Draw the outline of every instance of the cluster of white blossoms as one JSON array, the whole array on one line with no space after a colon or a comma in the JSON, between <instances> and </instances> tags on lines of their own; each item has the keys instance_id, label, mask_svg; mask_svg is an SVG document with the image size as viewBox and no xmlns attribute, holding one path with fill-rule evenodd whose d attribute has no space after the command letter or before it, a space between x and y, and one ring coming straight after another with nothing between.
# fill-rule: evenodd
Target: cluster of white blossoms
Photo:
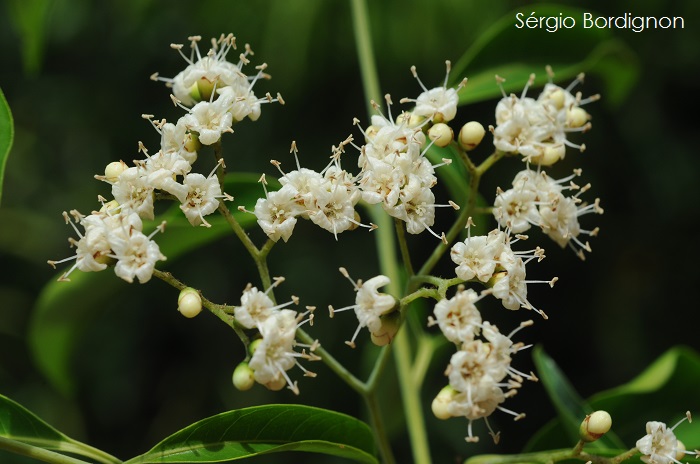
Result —
<instances>
[{"instance_id":1,"label":"cluster of white blossoms","mask_svg":"<svg viewBox=\"0 0 700 464\"><path fill-rule=\"evenodd\" d=\"M484 419L494 440L498 441L498 434L494 433L488 421L488 416L499 410L515 416L515 420L521 419L525 414L519 414L500 406L506 399L516 394L525 379L536 381L534 373L526 374L511 367L512 355L527 347L520 343L513 343L512 336L522 328L531 325L532 321L524 322L507 336L502 334L495 325L482 320L481 315L475 304L483 295L479 295L473 290L460 287L452 298L439 301L434 308L435 319L430 318L429 325L438 325L445 336L456 345L458 350L452 356L445 373L449 380L448 386L442 389L432 403L432 409L437 418L465 417L469 420L467 442L478 442L478 437L473 435L472 424L475 420Z\"/></svg>"},{"instance_id":2,"label":"cluster of white blossoms","mask_svg":"<svg viewBox=\"0 0 700 464\"><path fill-rule=\"evenodd\" d=\"M541 261L545 257L543 248L537 247L530 250L514 251L511 245L525 239L526 236L516 235L513 240L509 233L496 229L484 236L471 236L471 228L472 222L470 217L467 224L468 236L463 242L458 242L450 249L450 257L457 266L455 270L456 276L465 281L479 281L490 287L490 293L502 302L503 307L512 310L523 308L535 311L545 318L545 313L532 305L527 298L527 284L536 283L546 283L552 286L558 279L554 278L549 281L526 280L526 265L533 260Z\"/></svg>"},{"instance_id":3,"label":"cluster of white blossoms","mask_svg":"<svg viewBox=\"0 0 700 464\"><path fill-rule=\"evenodd\" d=\"M258 199L253 211L260 226L270 239L277 241L281 238L286 242L292 234L298 218L308 219L323 229L333 233L337 241L337 234L361 226L371 229L375 226L366 226L358 222L358 215L354 209L361 196L355 181L355 177L341 167L340 159L346 145L351 142L353 138L348 138L332 149L333 153L330 163L320 172L300 167L296 145L293 141L291 150L295 157L297 169L286 173L281 168L281 162L272 159L272 164L277 167L282 175L279 179L281 186L280 190L269 192L265 186L265 198ZM264 174L260 181L266 186Z\"/></svg>"},{"instance_id":4,"label":"cluster of white blossoms","mask_svg":"<svg viewBox=\"0 0 700 464\"><path fill-rule=\"evenodd\" d=\"M380 204L389 215L405 222L407 233L418 234L426 230L438 238L445 238L431 230L435 220L435 208L441 206L459 208L453 201L443 205L436 204L432 188L438 183L433 170L452 161L446 158L440 165L432 165L425 156L428 146L424 129L429 122L446 122L455 117L458 102L457 93L466 83L466 79L456 88L439 87L429 90L418 80L424 91L415 99L404 98L401 102L414 102L416 106L412 113L404 113L395 121L391 113L391 98L387 94L388 117L381 113L377 104L372 102L378 114L371 117L371 126L361 130L366 144L360 146L353 144L353 138L349 137L332 150L331 162L320 172L300 167L297 158L297 169L288 173L281 171L281 189L268 193L256 203L254 210L258 223L270 239L287 241L291 235L298 217L308 219L336 236L341 232L363 226L372 230L377 226L360 224L354 207L360 199L369 204ZM358 159L359 174L354 175L341 168L340 159L347 144L352 144L360 153ZM280 167L280 162L273 161L274 166ZM359 125L360 121L354 118L354 124ZM293 143L292 150L296 155L296 147ZM417 74L413 66L412 71L417 79Z\"/></svg>"},{"instance_id":5,"label":"cluster of white blossoms","mask_svg":"<svg viewBox=\"0 0 700 464\"><path fill-rule=\"evenodd\" d=\"M585 145L577 145L567 139L567 134L573 132L584 132L591 128L590 115L580 106L599 99L598 94L584 99L579 92L575 96L571 92L576 85L583 81L584 74L580 74L566 89L549 82L537 99L526 96L528 88L533 84L535 76L532 74L520 97L513 94L507 96L503 90L503 97L496 106L496 127L492 129L495 147L502 152L522 155L528 162L546 166L550 166L565 156L566 145L584 151ZM548 67L548 72L551 81L553 74ZM504 79L497 78L500 86Z\"/></svg>"},{"instance_id":6,"label":"cluster of white blossoms","mask_svg":"<svg viewBox=\"0 0 700 464\"><path fill-rule=\"evenodd\" d=\"M253 371L253 379L271 390L279 390L286 386L296 394L299 394L297 382L291 380L286 371L298 365L306 376L315 378L316 374L306 369L297 361L300 358L312 361L321 359L312 352L319 346L317 342L311 345L302 345L296 341L296 329L307 322L313 325L313 307L307 307L303 314L285 307L299 303L298 298L293 296L291 301L276 305L268 294L271 289L283 282L284 278L278 277L264 293L249 284L244 290L241 299L241 305L234 308L234 317L239 324L247 329L258 329L260 336L251 346L251 358L247 366ZM293 349L298 346L308 347L309 353L304 349L300 353Z\"/></svg>"},{"instance_id":7,"label":"cluster of white blossoms","mask_svg":"<svg viewBox=\"0 0 700 464\"><path fill-rule=\"evenodd\" d=\"M80 239L69 238L70 245L75 247L76 255L59 261L48 260L51 266L75 259L75 264L67 271L62 274L58 281L69 281L68 276L76 269L85 272L94 272L106 269L110 263L114 265L116 275L130 283L137 277L142 284L150 280L156 262L166 260L158 246L151 238L159 231L163 231L164 222L148 236L142 232L142 221L138 214L129 208L122 208L115 201L103 205L101 209L85 216L73 209L70 213L73 219L66 212L62 213L67 223L71 224ZM85 228L83 233L76 227L76 223Z\"/></svg>"},{"instance_id":8,"label":"cluster of white blossoms","mask_svg":"<svg viewBox=\"0 0 700 464\"><path fill-rule=\"evenodd\" d=\"M680 464L680 460L686 455L700 455L700 451L687 451L683 443L677 439L673 431L680 424L686 420L692 421L689 410L685 417L669 429L665 423L654 421L647 422L646 427L647 434L636 442L636 447L642 455L641 460L648 464L669 464L673 463Z\"/></svg>"},{"instance_id":9,"label":"cluster of white blossoms","mask_svg":"<svg viewBox=\"0 0 700 464\"><path fill-rule=\"evenodd\" d=\"M603 210L599 204L599 199L595 199L593 204L584 204L579 196L590 188L590 183L582 187L574 183L572 179L580 175L582 170L575 170L574 174L559 180L555 180L542 171L535 171L529 168L517 173L512 183L513 187L505 191L499 189L494 203L493 213L500 226L516 234L527 231L532 226L538 227L562 248L568 246L574 250L580 258L584 259L584 251L591 251L590 244L579 239L580 234L595 236L598 232L598 227L591 230L581 229L578 218L589 213L602 214ZM576 192L569 196L564 194L568 191Z\"/></svg>"},{"instance_id":10,"label":"cluster of white blossoms","mask_svg":"<svg viewBox=\"0 0 700 464\"><path fill-rule=\"evenodd\" d=\"M156 261L165 259L154 242L141 232L142 221L155 219L154 203L157 196L177 201L190 224L211 227L204 217L218 210L221 199L232 200L230 196L223 192L220 179L215 173L223 170L224 162L220 157L207 176L191 171L202 145L218 143L223 133L232 132L232 124L247 117L254 121L260 116L260 104L267 102L282 101L281 97L273 98L268 94L263 98L256 98L252 89L257 80L267 76L263 72L267 65L258 65L256 75L246 76L242 70L252 52L247 44L236 65L225 60L228 51L236 48L234 36L229 34L212 40L212 47L206 55L202 56L198 47L199 37L190 37L192 52L189 58L182 54L182 45L172 45L187 61L188 67L172 79L161 78L154 74L151 79L165 81L174 89L173 101L188 112L174 123L154 119L153 115L143 115L160 134L160 149L152 155L140 141L139 150L146 158L133 161L133 167L122 161L109 163L104 174L95 177L110 184L113 198L101 211L86 217L74 214L75 221L85 228L84 235L77 230L80 240L71 239L71 245L76 245L75 265L59 279L64 280L75 268L85 272L103 270L116 259L115 271L120 278L132 282L135 275L142 283L150 280ZM66 261L48 261L52 265Z\"/></svg>"}]
</instances>

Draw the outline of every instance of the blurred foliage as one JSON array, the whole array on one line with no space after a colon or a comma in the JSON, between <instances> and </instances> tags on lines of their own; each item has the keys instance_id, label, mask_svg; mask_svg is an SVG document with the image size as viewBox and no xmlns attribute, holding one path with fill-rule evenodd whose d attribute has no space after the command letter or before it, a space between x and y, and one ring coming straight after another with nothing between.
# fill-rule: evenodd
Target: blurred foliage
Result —
<instances>
[{"instance_id":1,"label":"blurred foliage","mask_svg":"<svg viewBox=\"0 0 700 464\"><path fill-rule=\"evenodd\" d=\"M271 81L258 84L263 91L281 92L288 105L268 105L257 123L243 122L225 144L228 170L276 173L267 161L272 157L291 167L290 141L297 140L302 165L317 168L325 165L332 146L353 132L352 117L364 118L364 102L346 2L320 0L200 1L196 5L155 0L64 0L23 2L8 0L0 5L0 84L15 118L15 141L7 163L0 216L0 260L5 276L0 286L0 390L68 434L123 458L145 450L177 429L225 410L268 403L300 402L364 418L353 392L321 366L317 380L300 380L301 398L286 392L270 393L260 386L242 394L231 387L230 375L243 356L242 346L216 318L203 315L192 321L176 314L177 292L161 282L130 286L103 272L113 291L98 285L82 286L61 303L68 314L87 302L96 302L92 320L82 336L69 335L78 355L69 359L74 392L67 396L48 385L31 355L28 332L41 289L60 274L44 263L71 254L64 238L72 234L59 215L64 209L92 210L109 187L91 178L113 160L138 158L137 141L154 148L160 138L140 116L143 112L175 120L181 113L167 102L168 89L147 79L154 70L171 77L183 67L182 59L168 46L196 33L207 38L231 31L255 50L254 63L268 62ZM689 307L689 290L696 287L695 276L683 268L699 259L699 251L671 235L699 226L694 190L700 167L694 137L697 115L684 109L696 107L698 95L691 77L700 71L700 31L690 26L700 18L699 2L578 2L578 7L605 15L682 15L687 29L607 33L635 53L642 78L634 84L627 76L633 63L618 56L602 63L621 79L604 81L591 75L581 89L585 96L602 92L603 100L586 108L593 114L593 130L582 138L589 148L584 154L571 153L557 170L557 176L580 166L606 210L588 262L580 264L570 252L547 245L548 257L533 272L545 278L561 277L555 289L532 289L532 299L551 316L527 331L527 340L541 342L583 396L627 381L676 341L700 348L692 334L678 329L697 327L700 315ZM415 63L426 86L443 82L445 58L454 63L507 13L532 2L501 0L486 3L457 0L369 1L377 63L383 90L401 98L419 91L408 69ZM340 241L308 224L300 224L288 246L277 246L270 257L273 273L288 278L279 289L281 299L298 294L303 304L326 305L350 301L354 293L334 270L341 264L361 279L376 275L372 236L358 232L342 236ZM508 417L494 417L492 424L503 432L498 449L484 440L475 446L463 442L466 423L428 418L431 443L439 463L486 451L519 451L534 430L555 414L540 387L530 385L508 407L528 414L527 420L512 424ZM168 270L215 301L236 304L246 283L258 281L244 248L227 236L182 259L167 262ZM319 317L313 333L338 335L322 337L323 346L360 374L376 350L365 338L354 352L342 344L355 327L349 319ZM501 53L487 50L491 61L478 70L476 61L450 76L453 82L499 63L513 63L513 50L538 63L549 52L543 47L531 47L514 32ZM382 408L390 412L387 425L398 441L404 432L393 372L386 373ZM503 162L484 180L482 192L486 199L522 165ZM425 387L426 406L444 383L443 366L450 354L439 351ZM492 125L494 101L469 106L469 118ZM485 309L496 324L514 328L511 314L493 307ZM563 30L550 34L552 46L575 49ZM626 88L628 98L608 98L610 81ZM398 461L408 462L407 449L396 449ZM436 272L450 275L453 266L445 262ZM254 228L250 233L259 244L263 234ZM524 85L520 77L509 79L517 89ZM489 147L481 147L475 157L487 156Z\"/></svg>"}]
</instances>

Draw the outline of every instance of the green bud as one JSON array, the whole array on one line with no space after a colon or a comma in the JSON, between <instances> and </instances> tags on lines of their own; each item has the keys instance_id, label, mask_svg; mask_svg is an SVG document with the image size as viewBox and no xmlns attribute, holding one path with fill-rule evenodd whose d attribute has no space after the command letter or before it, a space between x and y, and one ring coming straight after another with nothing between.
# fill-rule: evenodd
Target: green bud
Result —
<instances>
[{"instance_id":1,"label":"green bud","mask_svg":"<svg viewBox=\"0 0 700 464\"><path fill-rule=\"evenodd\" d=\"M235 369L232 376L232 380L234 387L240 391L244 391L249 390L253 386L255 382L254 377L254 372L249 366L247 362L241 362Z\"/></svg>"},{"instance_id":2,"label":"green bud","mask_svg":"<svg viewBox=\"0 0 700 464\"><path fill-rule=\"evenodd\" d=\"M397 310L380 317L381 325L380 329L375 332L371 332L371 341L378 346L385 346L391 342L400 328L400 314Z\"/></svg>"},{"instance_id":3,"label":"green bud","mask_svg":"<svg viewBox=\"0 0 700 464\"><path fill-rule=\"evenodd\" d=\"M452 387L448 385L441 390L432 402L431 407L432 411L436 418L443 420L448 419L453 416L449 413L448 408L449 404L457 393Z\"/></svg>"}]
</instances>

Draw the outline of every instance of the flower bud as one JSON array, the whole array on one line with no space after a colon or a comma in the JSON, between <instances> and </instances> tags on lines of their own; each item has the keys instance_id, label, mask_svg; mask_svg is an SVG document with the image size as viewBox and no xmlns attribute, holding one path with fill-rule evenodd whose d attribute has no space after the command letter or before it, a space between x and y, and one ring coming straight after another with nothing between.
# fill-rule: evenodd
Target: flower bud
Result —
<instances>
[{"instance_id":1,"label":"flower bud","mask_svg":"<svg viewBox=\"0 0 700 464\"><path fill-rule=\"evenodd\" d=\"M550 166L561 159L563 159L565 155L565 145L560 143L547 143L545 148L543 150L542 155L534 157L531 159L533 163L542 166Z\"/></svg>"},{"instance_id":2,"label":"flower bud","mask_svg":"<svg viewBox=\"0 0 700 464\"><path fill-rule=\"evenodd\" d=\"M196 133L188 132L185 137L184 145L183 146L186 151L194 154L196 161L196 153L200 150L202 146Z\"/></svg>"},{"instance_id":3,"label":"flower bud","mask_svg":"<svg viewBox=\"0 0 700 464\"><path fill-rule=\"evenodd\" d=\"M105 180L111 183L117 182L119 175L129 167L121 160L117 162L112 162L107 165L105 169L105 175L104 173Z\"/></svg>"},{"instance_id":4,"label":"flower bud","mask_svg":"<svg viewBox=\"0 0 700 464\"><path fill-rule=\"evenodd\" d=\"M444 420L448 419L453 416L449 413L449 405L452 400L457 393L452 387L448 385L441 390L432 402L431 407L432 411L436 418Z\"/></svg>"},{"instance_id":5,"label":"flower bud","mask_svg":"<svg viewBox=\"0 0 700 464\"><path fill-rule=\"evenodd\" d=\"M567 111L566 118L567 123L569 127L576 128L581 127L588 122L590 116L586 111L579 107L573 107Z\"/></svg>"},{"instance_id":6,"label":"flower bud","mask_svg":"<svg viewBox=\"0 0 700 464\"><path fill-rule=\"evenodd\" d=\"M450 126L443 123L439 123L432 126L428 131L428 137L433 141L436 146L441 147L445 147L449 145L452 141L454 137L454 133Z\"/></svg>"},{"instance_id":7,"label":"flower bud","mask_svg":"<svg viewBox=\"0 0 700 464\"><path fill-rule=\"evenodd\" d=\"M686 452L686 447L685 447L684 443L677 439L676 444L676 452L675 459L680 462L682 458L683 459L687 453Z\"/></svg>"},{"instance_id":8,"label":"flower bud","mask_svg":"<svg viewBox=\"0 0 700 464\"><path fill-rule=\"evenodd\" d=\"M196 316L201 312L202 308L201 296L197 290L190 287L185 287L180 293L178 300L178 311L184 316L188 318L192 318Z\"/></svg>"},{"instance_id":9,"label":"flower bud","mask_svg":"<svg viewBox=\"0 0 700 464\"><path fill-rule=\"evenodd\" d=\"M198 98L196 98L192 95L191 95L195 100L202 101L210 101L215 88L215 84L217 83L218 79L214 82L209 81L207 78L203 77L196 81L196 84L198 92Z\"/></svg>"},{"instance_id":10,"label":"flower bud","mask_svg":"<svg viewBox=\"0 0 700 464\"><path fill-rule=\"evenodd\" d=\"M460 130L458 137L458 142L466 151L470 151L477 147L482 140L485 134L485 130L482 124L476 121L472 121L465 124Z\"/></svg>"},{"instance_id":11,"label":"flower bud","mask_svg":"<svg viewBox=\"0 0 700 464\"><path fill-rule=\"evenodd\" d=\"M396 124L399 125L405 124L408 128L414 128L420 126L425 120L425 116L416 115L410 112L405 112L401 114L396 118Z\"/></svg>"},{"instance_id":12,"label":"flower bud","mask_svg":"<svg viewBox=\"0 0 700 464\"><path fill-rule=\"evenodd\" d=\"M249 366L247 362L241 362L235 369L232 376L232 380L234 387L240 391L244 391L249 390L253 386L255 382L254 377L254 372Z\"/></svg>"},{"instance_id":13,"label":"flower bud","mask_svg":"<svg viewBox=\"0 0 700 464\"><path fill-rule=\"evenodd\" d=\"M284 377L280 375L279 377L275 378L274 378L264 385L267 388L272 391L277 391L282 390L286 385L287 387L287 382L285 378Z\"/></svg>"},{"instance_id":14,"label":"flower bud","mask_svg":"<svg viewBox=\"0 0 700 464\"><path fill-rule=\"evenodd\" d=\"M563 108L565 103L565 94L563 89L559 88L551 92L548 96L548 101L553 105L555 109L559 110Z\"/></svg>"},{"instance_id":15,"label":"flower bud","mask_svg":"<svg viewBox=\"0 0 700 464\"><path fill-rule=\"evenodd\" d=\"M262 342L263 341L262 338L259 338L250 343L248 350L251 356L254 354L257 348Z\"/></svg>"},{"instance_id":16,"label":"flower bud","mask_svg":"<svg viewBox=\"0 0 700 464\"><path fill-rule=\"evenodd\" d=\"M609 431L612 425L612 419L608 412L601 410L587 415L580 425L579 436L582 441L587 442L592 442L598 440L603 435Z\"/></svg>"},{"instance_id":17,"label":"flower bud","mask_svg":"<svg viewBox=\"0 0 700 464\"><path fill-rule=\"evenodd\" d=\"M378 346L384 346L388 344L392 341L399 329L400 325L400 314L397 310L380 317L381 327L375 332L371 332L371 341Z\"/></svg>"}]
</instances>

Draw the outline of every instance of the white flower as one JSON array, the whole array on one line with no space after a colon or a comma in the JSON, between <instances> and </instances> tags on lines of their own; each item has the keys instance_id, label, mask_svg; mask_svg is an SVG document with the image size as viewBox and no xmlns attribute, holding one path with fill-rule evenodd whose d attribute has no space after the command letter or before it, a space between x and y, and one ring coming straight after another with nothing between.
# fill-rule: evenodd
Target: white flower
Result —
<instances>
[{"instance_id":1,"label":"white flower","mask_svg":"<svg viewBox=\"0 0 700 464\"><path fill-rule=\"evenodd\" d=\"M296 216L300 215L304 213L304 208L295 201L295 189L289 184L283 186L280 190L271 192L266 192L266 198L261 198L257 200L254 210L257 222L270 239L278 241L281 237L285 243L290 237L297 222Z\"/></svg>"},{"instance_id":2,"label":"white flower","mask_svg":"<svg viewBox=\"0 0 700 464\"><path fill-rule=\"evenodd\" d=\"M472 289L460 290L451 298L440 300L435 306L433 311L440 329L447 339L457 344L461 344L473 340L475 335L479 333L479 329L482 321L481 315L474 303L480 299L479 295Z\"/></svg>"},{"instance_id":3,"label":"white flower","mask_svg":"<svg viewBox=\"0 0 700 464\"><path fill-rule=\"evenodd\" d=\"M156 261L166 261L166 257L160 252L158 245L147 236L141 232L133 230L127 240L115 240L112 246L114 257L119 260L115 266L115 274L129 283L133 282L134 277L138 278L140 283L145 283L150 280L154 270Z\"/></svg>"},{"instance_id":4,"label":"white flower","mask_svg":"<svg viewBox=\"0 0 700 464\"><path fill-rule=\"evenodd\" d=\"M463 280L468 281L476 277L483 282L487 282L492 276L504 247L505 241L505 234L495 229L486 236L467 237L464 242L458 242L451 248L450 255L453 262L458 265L455 269L456 275Z\"/></svg>"},{"instance_id":5,"label":"white flower","mask_svg":"<svg viewBox=\"0 0 700 464\"><path fill-rule=\"evenodd\" d=\"M380 317L392 311L396 305L396 301L393 296L379 292L378 288L382 287L390 283L390 279L383 275L378 275L364 282L360 281L354 283L345 269L341 267L339 270L353 285L357 293L354 305L349 306L338 309L329 306L331 317L337 312L353 309L358 320L359 324L351 340L345 343L354 348L354 342L361 328L366 327L373 334L380 337L382 323Z\"/></svg>"},{"instance_id":6,"label":"white flower","mask_svg":"<svg viewBox=\"0 0 700 464\"><path fill-rule=\"evenodd\" d=\"M221 136L224 132L232 132L232 128L233 118L225 101L221 99L211 102L205 101L198 103L190 109L190 113L182 117L183 123L190 131L197 132L199 141L204 145L210 145L220 140Z\"/></svg>"},{"instance_id":7,"label":"white flower","mask_svg":"<svg viewBox=\"0 0 700 464\"><path fill-rule=\"evenodd\" d=\"M648 464L669 464L673 463L680 464L680 459L687 454L699 455L698 451L689 451L685 450L685 446L677 439L673 431L675 428L686 420L691 421L691 416L688 410L685 417L676 423L673 427L667 428L665 423L654 421L647 422L646 427L647 434L636 442L636 446L643 455L640 460Z\"/></svg>"},{"instance_id":8,"label":"white flower","mask_svg":"<svg viewBox=\"0 0 700 464\"><path fill-rule=\"evenodd\" d=\"M123 171L119 176L117 180L112 186L112 194L117 202L121 205L126 205L136 212L143 219L154 220L154 191L155 187L148 182L148 174L143 168L137 167L130 167Z\"/></svg>"},{"instance_id":9,"label":"white flower","mask_svg":"<svg viewBox=\"0 0 700 464\"><path fill-rule=\"evenodd\" d=\"M457 106L459 102L458 93L466 84L466 78L455 88L447 88L447 83L451 66L450 61L446 61L446 73L445 80L442 86L428 90L418 77L415 66L411 66L411 71L421 87L423 91L415 100L406 98L402 99L401 102L415 102L416 105L412 113L418 116L423 116L437 123L442 122L448 122L456 117Z\"/></svg>"},{"instance_id":10,"label":"white flower","mask_svg":"<svg viewBox=\"0 0 700 464\"><path fill-rule=\"evenodd\" d=\"M294 342L296 330L296 312L292 310L283 310L271 314L265 319L260 328L262 340L255 350L248 366L254 370L254 377L256 381L274 390L278 389L288 384L291 389L295 390L295 385L285 372L295 366Z\"/></svg>"},{"instance_id":11,"label":"white flower","mask_svg":"<svg viewBox=\"0 0 700 464\"><path fill-rule=\"evenodd\" d=\"M243 292L241 299L241 305L234 307L234 317L244 328L257 328L261 329L262 324L275 310L275 305L266 292L261 292L255 287L249 284Z\"/></svg>"},{"instance_id":12,"label":"white flower","mask_svg":"<svg viewBox=\"0 0 700 464\"><path fill-rule=\"evenodd\" d=\"M187 190L186 195L180 207L190 223L194 226L201 225L207 227L211 226L204 218L204 216L211 214L219 207L219 198L227 197L222 194L220 185L214 171L210 174L207 178L198 173L191 173L186 176L183 183Z\"/></svg>"}]
</instances>

